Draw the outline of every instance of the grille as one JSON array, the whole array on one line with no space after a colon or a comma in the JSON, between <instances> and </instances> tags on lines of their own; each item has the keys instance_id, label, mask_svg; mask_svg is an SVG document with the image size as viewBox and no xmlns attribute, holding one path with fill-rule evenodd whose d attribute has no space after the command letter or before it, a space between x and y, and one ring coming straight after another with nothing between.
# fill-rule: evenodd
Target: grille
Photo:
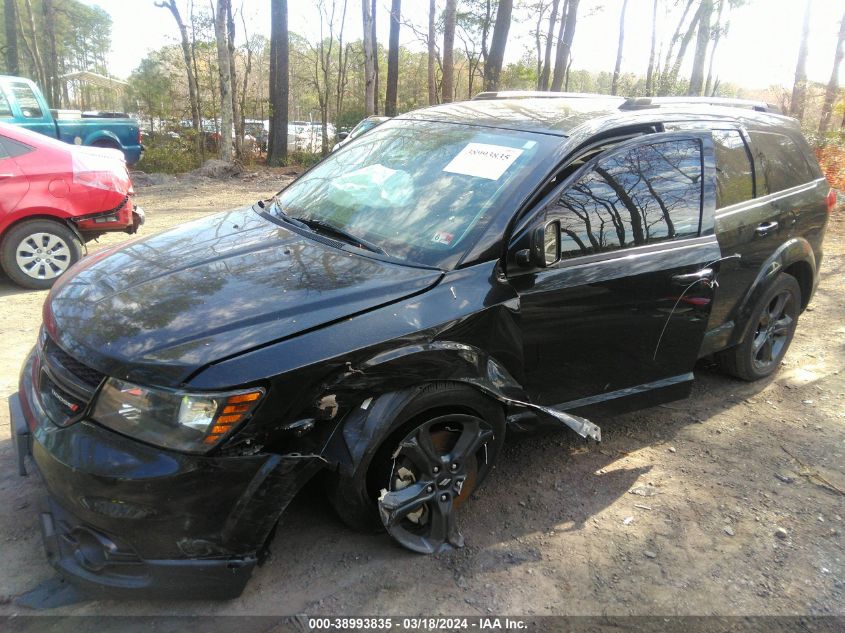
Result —
<instances>
[{"instance_id":1,"label":"grille","mask_svg":"<svg viewBox=\"0 0 845 633\"><path fill-rule=\"evenodd\" d=\"M57 364L74 376L80 381L95 390L106 375L85 365L68 354L52 341L49 337L45 348L46 354L51 363Z\"/></svg>"}]
</instances>

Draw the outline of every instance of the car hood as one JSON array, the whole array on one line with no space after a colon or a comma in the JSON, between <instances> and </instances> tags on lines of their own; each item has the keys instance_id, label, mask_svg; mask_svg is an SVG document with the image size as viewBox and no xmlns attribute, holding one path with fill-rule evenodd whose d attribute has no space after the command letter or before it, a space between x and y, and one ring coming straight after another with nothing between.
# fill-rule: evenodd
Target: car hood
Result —
<instances>
[{"instance_id":1,"label":"car hood","mask_svg":"<svg viewBox=\"0 0 845 633\"><path fill-rule=\"evenodd\" d=\"M399 265L321 243L275 223L249 208L212 216L87 258L57 282L44 307L44 321L48 332L71 356L109 375L146 384L178 386L205 365L401 299L437 284L441 271Z\"/></svg>"}]
</instances>

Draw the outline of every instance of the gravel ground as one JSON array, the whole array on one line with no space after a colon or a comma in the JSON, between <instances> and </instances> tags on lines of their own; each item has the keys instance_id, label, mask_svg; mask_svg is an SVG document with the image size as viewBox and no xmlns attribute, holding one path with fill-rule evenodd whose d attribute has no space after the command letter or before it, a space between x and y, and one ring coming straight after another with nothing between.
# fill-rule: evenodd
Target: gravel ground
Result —
<instances>
[{"instance_id":1,"label":"gravel ground","mask_svg":"<svg viewBox=\"0 0 845 633\"><path fill-rule=\"evenodd\" d=\"M834 212L828 231L820 288L810 308L802 315L794 343L778 375L753 385L723 377L705 362L698 367L694 392L690 399L600 421L605 442L587 445L569 432L510 441L490 478L459 519L467 547L427 558L394 546L388 537L356 534L341 524L313 486L303 490L282 518L268 562L256 572L241 599L220 603L173 601L93 601L52 610L52 615L376 614L754 615L845 614L845 495L845 277L845 222L842 209ZM35 512L41 490L36 478L17 477L10 440L6 396L15 390L20 363L36 338L45 292L24 291L0 277L0 594L0 615L32 613L14 604L14 598L54 574L44 559ZM277 190L284 176L264 170L224 182L188 177L138 189L137 201L148 211L147 235L219 210L252 202ZM90 250L127 239L126 235L110 235Z\"/></svg>"}]
</instances>

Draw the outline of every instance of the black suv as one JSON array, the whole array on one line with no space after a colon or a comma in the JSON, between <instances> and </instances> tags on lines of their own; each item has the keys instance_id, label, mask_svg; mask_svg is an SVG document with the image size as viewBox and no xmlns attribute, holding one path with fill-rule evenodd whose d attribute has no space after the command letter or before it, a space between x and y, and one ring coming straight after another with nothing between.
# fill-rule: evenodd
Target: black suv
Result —
<instances>
[{"instance_id":1,"label":"black suv","mask_svg":"<svg viewBox=\"0 0 845 633\"><path fill-rule=\"evenodd\" d=\"M755 103L486 94L475 100L429 108L392 119L329 156L273 198L88 257L59 280L46 301L39 343L27 359L11 407L21 471L30 454L48 489L42 524L49 559L62 575L90 589L132 594L228 597L240 594L290 499L318 472L339 515L353 527L384 527L400 544L422 553L462 544L453 515L490 471L508 430L564 424L583 436L600 440L600 428L584 417L686 397L697 359L715 354L728 372L750 381L776 371L818 281L823 235L834 198L795 121Z\"/></svg>"}]
</instances>

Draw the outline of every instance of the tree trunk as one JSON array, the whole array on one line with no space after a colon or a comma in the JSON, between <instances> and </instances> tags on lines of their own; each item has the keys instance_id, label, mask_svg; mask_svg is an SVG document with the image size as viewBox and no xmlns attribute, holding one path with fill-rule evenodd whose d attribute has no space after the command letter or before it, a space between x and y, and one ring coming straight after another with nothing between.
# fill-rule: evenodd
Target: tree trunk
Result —
<instances>
[{"instance_id":1,"label":"tree trunk","mask_svg":"<svg viewBox=\"0 0 845 633\"><path fill-rule=\"evenodd\" d=\"M238 87L235 48L235 26L231 3L231 0L228 0L226 20L227 28L227 48L229 59L233 119L235 131L234 138L234 144L235 154L238 159L242 159L243 153L244 123L241 113L240 104L237 93Z\"/></svg>"},{"instance_id":2,"label":"tree trunk","mask_svg":"<svg viewBox=\"0 0 845 633\"><path fill-rule=\"evenodd\" d=\"M569 62L571 58L571 48L574 37L577 19L577 13L580 0L568 0L566 15L562 17L559 33L559 39L556 52L556 58L551 87L551 91L560 91L563 85L564 80Z\"/></svg>"},{"instance_id":3,"label":"tree trunk","mask_svg":"<svg viewBox=\"0 0 845 633\"><path fill-rule=\"evenodd\" d=\"M268 144L268 165L275 166L283 165L287 159L288 123L289 59L288 16L287 0L271 0L271 65L269 81L270 119L270 126Z\"/></svg>"},{"instance_id":4,"label":"tree trunk","mask_svg":"<svg viewBox=\"0 0 845 633\"><path fill-rule=\"evenodd\" d=\"M513 6L513 0L499 0L496 17L490 49L484 65L484 76L485 90L490 91L498 90L499 81L508 34L510 28Z\"/></svg>"},{"instance_id":5,"label":"tree trunk","mask_svg":"<svg viewBox=\"0 0 845 633\"><path fill-rule=\"evenodd\" d=\"M623 55L625 17L627 8L628 0L624 0L622 6L620 15L619 28L618 44L616 60L612 79L611 92L612 95L617 95L618 91L618 84L621 70L621 66Z\"/></svg>"},{"instance_id":6,"label":"tree trunk","mask_svg":"<svg viewBox=\"0 0 845 633\"><path fill-rule=\"evenodd\" d=\"M25 0L25 4L28 20L32 43L31 44L30 50L38 81L41 87L46 87L47 83L45 73L43 62L38 45L38 40L31 0ZM21 31L23 34L23 27Z\"/></svg>"},{"instance_id":7,"label":"tree trunk","mask_svg":"<svg viewBox=\"0 0 845 633\"><path fill-rule=\"evenodd\" d=\"M646 80L646 96L652 96L655 91L655 72L656 50L657 9L658 7L658 0L653 0L652 23L650 51L647 73Z\"/></svg>"},{"instance_id":8,"label":"tree trunk","mask_svg":"<svg viewBox=\"0 0 845 633\"><path fill-rule=\"evenodd\" d=\"M375 72L374 57L375 55L373 37L373 17L371 13L371 5L370 0L361 0L363 24L363 40L364 60L365 74L364 72L365 90L365 116L372 116L375 112Z\"/></svg>"},{"instance_id":9,"label":"tree trunk","mask_svg":"<svg viewBox=\"0 0 845 633\"><path fill-rule=\"evenodd\" d=\"M371 12L372 24L372 38L374 81L374 114L379 115L380 90L379 85L379 59L377 33L377 18L376 14L377 4L377 0L372 0Z\"/></svg>"},{"instance_id":10,"label":"tree trunk","mask_svg":"<svg viewBox=\"0 0 845 633\"><path fill-rule=\"evenodd\" d=\"M811 12L812 0L806 0L801 39L795 73L795 77L790 106L790 115L800 120L803 119L805 106L807 87L806 62L808 51L809 27Z\"/></svg>"},{"instance_id":11,"label":"tree trunk","mask_svg":"<svg viewBox=\"0 0 845 633\"><path fill-rule=\"evenodd\" d=\"M538 84L538 90L545 91L549 90L549 82L551 71L551 54L553 49L554 37L554 31L557 19L558 11L560 0L553 0L549 19L542 71L539 75ZM566 2L564 8L564 13L566 9Z\"/></svg>"},{"instance_id":12,"label":"tree trunk","mask_svg":"<svg viewBox=\"0 0 845 633\"><path fill-rule=\"evenodd\" d=\"M838 95L839 89L838 80L840 65L845 54L845 15L843 15L840 26L832 73L826 89L819 129L819 134L825 134L828 130L831 122L833 106Z\"/></svg>"},{"instance_id":13,"label":"tree trunk","mask_svg":"<svg viewBox=\"0 0 845 633\"><path fill-rule=\"evenodd\" d=\"M454 60L453 55L455 31L456 20L457 0L446 0L446 6L444 16L444 31L443 58L442 101L446 103L454 101Z\"/></svg>"},{"instance_id":14,"label":"tree trunk","mask_svg":"<svg viewBox=\"0 0 845 633\"><path fill-rule=\"evenodd\" d=\"M707 77L704 88L704 96L715 96L711 93L713 89L713 69L718 45L722 35L722 17L725 4L725 0L719 0L719 5L715 27L715 34L712 48L710 54Z\"/></svg>"},{"instance_id":15,"label":"tree trunk","mask_svg":"<svg viewBox=\"0 0 845 633\"><path fill-rule=\"evenodd\" d=\"M428 50L427 66L428 78L428 97L429 105L435 105L437 102L437 90L435 70L436 57L435 50L435 24L436 0L430 0L429 5L429 15L427 44Z\"/></svg>"},{"instance_id":16,"label":"tree trunk","mask_svg":"<svg viewBox=\"0 0 845 633\"><path fill-rule=\"evenodd\" d=\"M704 85L704 70L707 52L710 43L711 23L713 4L713 0L702 0L698 25L698 30L693 65L688 88L687 95L694 96L701 96Z\"/></svg>"},{"instance_id":17,"label":"tree trunk","mask_svg":"<svg viewBox=\"0 0 845 633\"><path fill-rule=\"evenodd\" d=\"M681 44L676 57L671 67L668 64L663 73L669 72L666 76L666 80L661 91L662 95L668 94L674 87L689 44L698 26L701 16L703 4L701 5L695 14L686 32L681 40Z\"/></svg>"},{"instance_id":18,"label":"tree trunk","mask_svg":"<svg viewBox=\"0 0 845 633\"><path fill-rule=\"evenodd\" d=\"M221 160L228 162L233 161L233 133L232 128L234 123L232 91L232 79L227 31L227 16L231 0L218 0L214 24L218 64L219 83L220 87L221 123L219 150L219 155Z\"/></svg>"},{"instance_id":19,"label":"tree trunk","mask_svg":"<svg viewBox=\"0 0 845 633\"><path fill-rule=\"evenodd\" d=\"M43 25L46 42L45 77L46 83L43 87L46 92L49 103L52 108L61 108L61 96L56 43L55 20L53 0L42 0L42 7Z\"/></svg>"},{"instance_id":20,"label":"tree trunk","mask_svg":"<svg viewBox=\"0 0 845 633\"><path fill-rule=\"evenodd\" d=\"M399 41L401 6L401 0L392 0L390 19L390 25L388 59L387 82L385 109L385 115L393 117L397 114L398 81L399 63Z\"/></svg>"},{"instance_id":21,"label":"tree trunk","mask_svg":"<svg viewBox=\"0 0 845 633\"><path fill-rule=\"evenodd\" d=\"M346 73L348 58L348 49L345 50L343 45L345 20L348 0L343 0L343 7L338 39L338 75L336 85L336 105L335 118L338 123L341 119L343 104L343 99L346 82Z\"/></svg>"},{"instance_id":22,"label":"tree trunk","mask_svg":"<svg viewBox=\"0 0 845 633\"><path fill-rule=\"evenodd\" d=\"M201 154L202 142L200 114L199 108L197 84L194 72L191 46L186 26L182 19L176 0L156 1L156 7L169 9L177 24L180 34L182 53L187 75L192 121L192 125L195 135L197 154Z\"/></svg>"},{"instance_id":23,"label":"tree trunk","mask_svg":"<svg viewBox=\"0 0 845 633\"><path fill-rule=\"evenodd\" d=\"M676 42L681 38L681 30L694 0L687 0L684 10L674 32L669 44L663 66L663 72L659 76L659 85L657 88L657 94L662 95L666 94L669 88L668 86L670 70L672 63L672 56ZM692 27L690 25L689 33Z\"/></svg>"},{"instance_id":24,"label":"tree trunk","mask_svg":"<svg viewBox=\"0 0 845 633\"><path fill-rule=\"evenodd\" d=\"M7 72L12 75L19 75L20 71L17 38L17 11L16 0L5 0L4 5L5 32L6 40L5 57Z\"/></svg>"}]
</instances>

